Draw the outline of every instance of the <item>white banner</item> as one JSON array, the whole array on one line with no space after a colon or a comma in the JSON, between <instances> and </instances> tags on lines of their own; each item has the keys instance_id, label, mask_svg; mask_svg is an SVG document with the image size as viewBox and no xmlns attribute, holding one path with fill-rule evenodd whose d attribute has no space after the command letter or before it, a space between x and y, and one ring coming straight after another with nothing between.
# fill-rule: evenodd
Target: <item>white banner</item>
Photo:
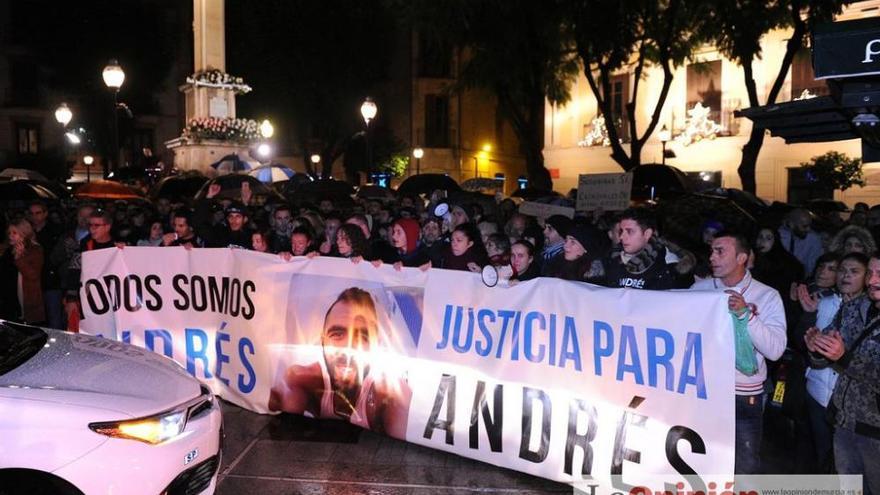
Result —
<instances>
[{"instance_id":1,"label":"white banner","mask_svg":"<svg viewBox=\"0 0 880 495\"><path fill-rule=\"evenodd\" d=\"M398 438L566 483L594 479L620 489L654 483L659 475L732 473L734 454L734 371L732 329L724 294L709 292L661 292L603 288L553 279L539 279L508 287L485 288L477 274L440 270L424 272L327 258L283 260L276 256L231 249L126 248L87 252L83 261L83 331L137 344L174 358L225 399L256 412L283 411L345 420Z\"/></svg>"}]
</instances>

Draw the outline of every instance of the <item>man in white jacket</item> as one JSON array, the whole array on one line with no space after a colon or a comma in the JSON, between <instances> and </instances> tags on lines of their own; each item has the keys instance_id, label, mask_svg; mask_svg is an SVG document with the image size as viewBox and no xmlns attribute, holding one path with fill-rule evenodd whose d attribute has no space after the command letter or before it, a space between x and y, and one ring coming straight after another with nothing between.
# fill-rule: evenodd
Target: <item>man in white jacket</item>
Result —
<instances>
[{"instance_id":1,"label":"man in white jacket","mask_svg":"<svg viewBox=\"0 0 880 495\"><path fill-rule=\"evenodd\" d=\"M723 232L718 234L712 243L710 261L713 277L698 281L692 286L692 290L719 290L728 294L728 307L733 317L748 319L747 329L754 348L758 371L750 376L737 370L735 383L736 397L735 470L737 474L759 474L764 402L764 384L767 373L765 359L776 360L783 354L786 346L786 323L784 309L780 296L776 290L752 278L747 268L750 251L748 239L737 233Z\"/></svg>"}]
</instances>

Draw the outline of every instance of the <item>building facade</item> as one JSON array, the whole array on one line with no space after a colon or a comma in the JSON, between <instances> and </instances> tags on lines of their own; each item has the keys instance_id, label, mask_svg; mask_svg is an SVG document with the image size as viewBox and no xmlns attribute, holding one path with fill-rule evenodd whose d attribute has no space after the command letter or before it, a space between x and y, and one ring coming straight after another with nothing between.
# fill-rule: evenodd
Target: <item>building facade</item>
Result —
<instances>
[{"instance_id":1,"label":"building facade","mask_svg":"<svg viewBox=\"0 0 880 495\"><path fill-rule=\"evenodd\" d=\"M749 106L742 68L721 56L712 46L705 46L695 54L694 61L675 69L673 81L656 129L642 152L641 163L663 163L663 147L658 131L664 126L671 131L672 139L665 144L676 156L665 161L687 173L698 184L703 182L707 186L741 188L737 171L742 151L751 131L751 120L734 116L735 111ZM557 106L546 103L544 161L554 177L554 188L562 193L576 187L579 174L622 172L621 166L610 158L611 148L588 138L599 134L594 129L598 113L596 101L585 77L581 74L572 89L572 99L565 105ZM757 194L764 199L788 202L797 202L819 196L830 195L851 205L857 202L880 203L880 164L866 163L864 167L867 185L843 191L822 191L821 186L809 182L799 164L830 151L840 151L851 157L862 156L859 139L826 143L785 144L783 139L766 135L756 166ZM790 31L778 31L767 34L762 41L763 57L753 65L760 100L763 104L776 76ZM785 102L808 94L823 95L828 91L824 82L814 80L809 49L796 55L777 102ZM646 128L662 85L662 69L650 68L640 86L636 108L637 129L641 132ZM611 102L616 114L624 111L632 85L632 74L620 73L612 80ZM853 3L837 20L846 20L880 15L880 0ZM707 128L707 118L717 125L715 137L694 141L694 128ZM693 112L698 102L705 110Z\"/></svg>"},{"instance_id":2,"label":"building facade","mask_svg":"<svg viewBox=\"0 0 880 495\"><path fill-rule=\"evenodd\" d=\"M94 66L94 80L55 84L50 84L54 68L43 63L36 49L18 34L21 27L33 22L34 12L27 2L0 0L0 71L0 168L16 167L45 169L47 160L57 159L66 170L54 170L49 174L57 177L86 175L82 157L90 154L96 159L91 168L91 177L100 177L103 156L110 148L94 137L102 132L106 136L112 119L113 97L109 89L104 88L101 76L104 61ZM126 88L138 71L132 69L119 94L119 101L126 105L118 111L119 127L120 165L139 164L144 160L143 150L148 147L154 156L168 163L172 159L163 142L180 134L182 103L177 87L191 65L191 53L182 47L174 47L170 69L161 86L136 102L127 99ZM191 28L188 6L183 2L162 1L152 4L152 10L166 29L187 34ZM63 101L73 111L73 118L68 126L69 130L84 129L83 140L76 146L64 138L65 128L55 120L54 111ZM105 89L107 98L95 98L77 90L84 87ZM131 68L135 61L120 60L123 69ZM70 57L77 57L76 47L71 47Z\"/></svg>"}]
</instances>

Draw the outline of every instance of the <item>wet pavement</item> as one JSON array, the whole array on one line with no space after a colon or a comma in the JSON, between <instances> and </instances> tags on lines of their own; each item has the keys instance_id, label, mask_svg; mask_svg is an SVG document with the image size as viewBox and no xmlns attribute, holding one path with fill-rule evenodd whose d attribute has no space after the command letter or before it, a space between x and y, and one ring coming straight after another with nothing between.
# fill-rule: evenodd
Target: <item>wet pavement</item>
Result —
<instances>
[{"instance_id":1,"label":"wet pavement","mask_svg":"<svg viewBox=\"0 0 880 495\"><path fill-rule=\"evenodd\" d=\"M525 495L573 493L570 486L379 435L341 421L319 420L285 414L274 416L257 414L223 401L225 440L217 493L221 495L253 494L264 495L337 495L360 494L383 495L459 495L479 493ZM796 473L796 453L804 449L793 440L797 435L783 434L786 426L778 422L778 416L770 414L765 424L765 433L776 430L780 435L767 435L761 452L766 473Z\"/></svg>"},{"instance_id":2,"label":"wet pavement","mask_svg":"<svg viewBox=\"0 0 880 495\"><path fill-rule=\"evenodd\" d=\"M554 493L573 493L570 486L553 482L376 434L341 421L318 420L287 414L276 416L260 415L223 402L225 440L217 493L222 495L245 494L274 495L360 494L407 495L495 493L517 495L532 495Z\"/></svg>"}]
</instances>

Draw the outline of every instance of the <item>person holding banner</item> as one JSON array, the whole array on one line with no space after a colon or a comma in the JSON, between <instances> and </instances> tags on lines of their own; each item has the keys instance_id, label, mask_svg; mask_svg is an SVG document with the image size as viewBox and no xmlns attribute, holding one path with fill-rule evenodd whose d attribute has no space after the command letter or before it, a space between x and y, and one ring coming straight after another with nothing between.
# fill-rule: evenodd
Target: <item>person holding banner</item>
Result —
<instances>
[{"instance_id":1,"label":"person holding banner","mask_svg":"<svg viewBox=\"0 0 880 495\"><path fill-rule=\"evenodd\" d=\"M437 268L466 271L478 272L489 262L476 227L470 223L464 223L455 227L450 238L450 243L444 250L439 259Z\"/></svg>"},{"instance_id":2,"label":"person holding banner","mask_svg":"<svg viewBox=\"0 0 880 495\"><path fill-rule=\"evenodd\" d=\"M377 267L383 263L393 264L395 269L399 270L403 267L420 267L431 261L426 252L418 248L418 244L420 232L420 225L415 219L407 218L402 218L393 222L391 229L391 244L394 249L385 259L373 261Z\"/></svg>"},{"instance_id":3,"label":"person holding banner","mask_svg":"<svg viewBox=\"0 0 880 495\"><path fill-rule=\"evenodd\" d=\"M670 251L657 237L657 220L654 214L645 208L632 208L625 211L620 217L619 230L619 246L615 247L602 261L604 273L602 285L614 288L627 288L661 290L689 287L693 282L693 276L687 273L687 268L679 263L679 257Z\"/></svg>"},{"instance_id":4,"label":"person holding banner","mask_svg":"<svg viewBox=\"0 0 880 495\"><path fill-rule=\"evenodd\" d=\"M602 273L600 260L607 247L606 236L591 224L579 224L570 228L562 252L556 255L546 266L543 275L562 279L583 282L596 280Z\"/></svg>"},{"instance_id":5,"label":"person holding banner","mask_svg":"<svg viewBox=\"0 0 880 495\"><path fill-rule=\"evenodd\" d=\"M692 286L692 290L723 291L728 297L728 306L734 325L734 332L741 331L746 344L737 346L737 365L735 383L736 403L735 458L735 473L740 474L760 474L760 456L764 403L764 385L767 375L766 359L777 360L782 356L787 344L785 312L779 293L774 289L752 278L747 266L751 250L748 239L744 235L730 232L720 232L712 242L710 261L713 277L698 281ZM751 360L742 360L750 366L740 365L743 354Z\"/></svg>"},{"instance_id":6,"label":"person holding banner","mask_svg":"<svg viewBox=\"0 0 880 495\"><path fill-rule=\"evenodd\" d=\"M548 264L551 259L562 252L565 241L572 224L571 219L562 215L552 215L545 220L543 229L544 243L544 248L541 254L542 265Z\"/></svg>"},{"instance_id":7,"label":"person holding banner","mask_svg":"<svg viewBox=\"0 0 880 495\"><path fill-rule=\"evenodd\" d=\"M309 414L315 417L347 420L353 424L400 439L405 439L409 406L412 392L405 378L379 368L393 362L379 344L379 329L375 303L369 292L352 286L342 292L326 313L321 334L322 360L306 365L291 365L285 373L282 386L276 386L271 391L268 406L270 410L301 414Z\"/></svg>"}]
</instances>

